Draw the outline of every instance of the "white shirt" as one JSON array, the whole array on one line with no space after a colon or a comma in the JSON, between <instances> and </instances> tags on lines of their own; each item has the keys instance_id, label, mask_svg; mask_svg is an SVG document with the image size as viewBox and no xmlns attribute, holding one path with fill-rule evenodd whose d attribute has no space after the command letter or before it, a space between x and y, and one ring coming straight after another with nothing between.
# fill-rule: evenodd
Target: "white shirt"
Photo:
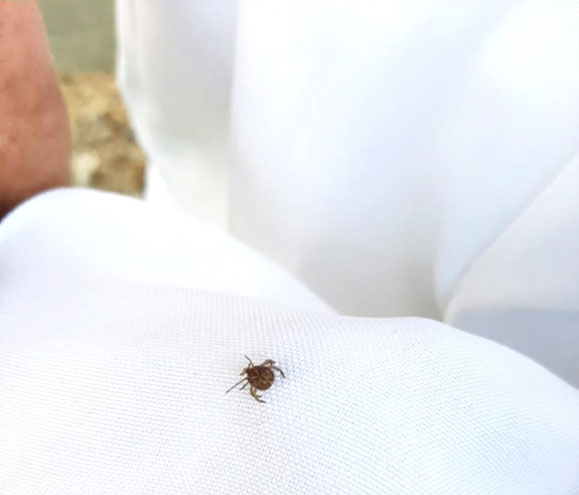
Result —
<instances>
[{"instance_id":1,"label":"white shirt","mask_svg":"<svg viewBox=\"0 0 579 495\"><path fill-rule=\"evenodd\" d=\"M404 2L276 1L119 0L120 80L138 135L152 162L150 203L95 192L62 190L43 195L21 206L0 225L0 494L251 494L579 494L579 329L579 67L577 63L578 3L560 0ZM286 374L263 394L268 404L257 404L245 390L224 395L246 365L244 353L258 362L273 358ZM437 317L457 328L416 316Z\"/></svg>"}]
</instances>

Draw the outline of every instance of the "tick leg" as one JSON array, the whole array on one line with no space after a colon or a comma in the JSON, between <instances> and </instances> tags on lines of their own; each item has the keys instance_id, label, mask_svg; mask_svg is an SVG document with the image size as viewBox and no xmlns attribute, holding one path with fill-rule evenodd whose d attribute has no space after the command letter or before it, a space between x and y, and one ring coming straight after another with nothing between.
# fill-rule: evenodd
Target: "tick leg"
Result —
<instances>
[{"instance_id":1,"label":"tick leg","mask_svg":"<svg viewBox=\"0 0 579 495\"><path fill-rule=\"evenodd\" d=\"M253 385L250 389L250 393L255 400L261 403L265 403L267 401L262 400L261 397L262 396L257 395L257 391Z\"/></svg>"},{"instance_id":2,"label":"tick leg","mask_svg":"<svg viewBox=\"0 0 579 495\"><path fill-rule=\"evenodd\" d=\"M244 378L238 382L225 392L226 393L228 393L243 382L247 380L247 376L246 378Z\"/></svg>"},{"instance_id":3,"label":"tick leg","mask_svg":"<svg viewBox=\"0 0 579 495\"><path fill-rule=\"evenodd\" d=\"M271 368L277 371L281 374L281 376L285 378L285 375L283 371L279 368L275 366L271 366Z\"/></svg>"},{"instance_id":4,"label":"tick leg","mask_svg":"<svg viewBox=\"0 0 579 495\"><path fill-rule=\"evenodd\" d=\"M248 381L238 390L243 390L250 382Z\"/></svg>"},{"instance_id":5,"label":"tick leg","mask_svg":"<svg viewBox=\"0 0 579 495\"><path fill-rule=\"evenodd\" d=\"M245 356L248 361L249 361L250 367L253 367L254 365L251 359L246 355Z\"/></svg>"}]
</instances>

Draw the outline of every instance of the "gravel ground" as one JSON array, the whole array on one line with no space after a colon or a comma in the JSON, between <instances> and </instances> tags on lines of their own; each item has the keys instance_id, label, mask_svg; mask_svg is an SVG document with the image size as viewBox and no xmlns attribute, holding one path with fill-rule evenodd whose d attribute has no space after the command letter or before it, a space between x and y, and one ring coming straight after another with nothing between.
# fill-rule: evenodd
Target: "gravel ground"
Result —
<instances>
[{"instance_id":1,"label":"gravel ground","mask_svg":"<svg viewBox=\"0 0 579 495\"><path fill-rule=\"evenodd\" d=\"M125 109L117 91L113 74L96 72L88 73L83 72L61 75L61 88L68 107L71 126L72 143L71 166L71 175L73 184L80 186L118 192L134 196L140 196L143 190L144 182L145 156L135 140Z\"/></svg>"}]
</instances>

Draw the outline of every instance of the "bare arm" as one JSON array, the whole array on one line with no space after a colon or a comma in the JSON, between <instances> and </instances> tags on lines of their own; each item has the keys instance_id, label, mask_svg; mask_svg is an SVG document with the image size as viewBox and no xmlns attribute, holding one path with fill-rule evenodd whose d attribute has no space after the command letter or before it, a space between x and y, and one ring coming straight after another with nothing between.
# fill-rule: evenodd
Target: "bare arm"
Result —
<instances>
[{"instance_id":1,"label":"bare arm","mask_svg":"<svg viewBox=\"0 0 579 495\"><path fill-rule=\"evenodd\" d=\"M20 1L0 0L0 218L17 204L39 192L68 183L69 132L67 115L52 66L41 14L35 2L30 0Z\"/></svg>"}]
</instances>

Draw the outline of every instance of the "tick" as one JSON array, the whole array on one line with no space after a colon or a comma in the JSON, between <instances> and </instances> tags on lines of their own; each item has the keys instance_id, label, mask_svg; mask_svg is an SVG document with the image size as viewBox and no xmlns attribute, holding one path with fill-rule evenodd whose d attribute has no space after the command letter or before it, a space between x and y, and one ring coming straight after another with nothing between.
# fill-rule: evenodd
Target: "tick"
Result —
<instances>
[{"instance_id":1,"label":"tick","mask_svg":"<svg viewBox=\"0 0 579 495\"><path fill-rule=\"evenodd\" d=\"M269 359L257 366L255 366L249 357L245 356L249 363L250 364L239 374L246 376L230 388L226 393L228 393L236 387L244 382L246 382L239 390L243 390L249 383L250 387L250 393L255 400L262 403L266 403L257 392L258 390L262 391L270 388L275 380L274 370L280 373L283 378L285 378L283 371L279 368L275 366L275 361Z\"/></svg>"}]
</instances>

